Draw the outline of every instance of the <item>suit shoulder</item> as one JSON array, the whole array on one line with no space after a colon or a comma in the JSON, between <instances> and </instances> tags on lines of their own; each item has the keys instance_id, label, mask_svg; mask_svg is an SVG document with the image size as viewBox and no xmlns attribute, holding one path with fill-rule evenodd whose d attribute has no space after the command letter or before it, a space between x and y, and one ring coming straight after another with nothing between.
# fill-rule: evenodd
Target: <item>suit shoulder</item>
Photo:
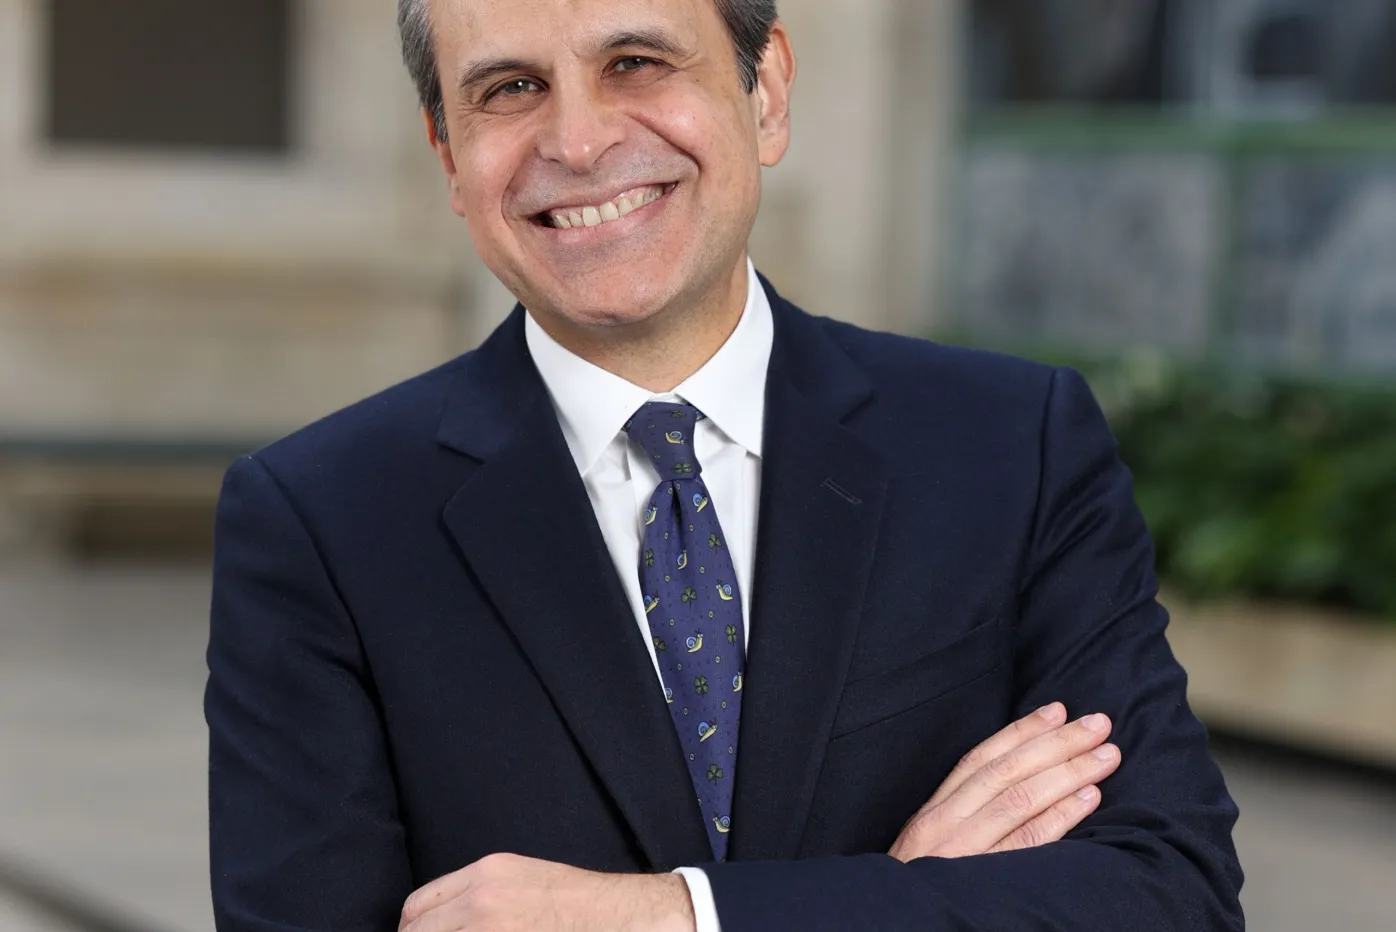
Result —
<instances>
[{"instance_id":1,"label":"suit shoulder","mask_svg":"<svg viewBox=\"0 0 1396 932\"><path fill-rule=\"evenodd\" d=\"M253 454L284 481L293 482L310 474L321 476L355 462L369 468L380 460L412 450L434 448L437 427L453 376L463 367L472 354L467 353L433 369L392 386L319 419L266 446Z\"/></svg>"},{"instance_id":2,"label":"suit shoulder","mask_svg":"<svg viewBox=\"0 0 1396 932\"><path fill-rule=\"evenodd\" d=\"M865 330L851 325L830 321L821 323L827 334L861 373L871 388L871 399L848 424L867 442L899 462L945 462L944 468L980 474L980 480L1009 483L1000 490L1019 492L1032 486L1058 370L1050 366L996 352L940 344L927 340Z\"/></svg>"}]
</instances>

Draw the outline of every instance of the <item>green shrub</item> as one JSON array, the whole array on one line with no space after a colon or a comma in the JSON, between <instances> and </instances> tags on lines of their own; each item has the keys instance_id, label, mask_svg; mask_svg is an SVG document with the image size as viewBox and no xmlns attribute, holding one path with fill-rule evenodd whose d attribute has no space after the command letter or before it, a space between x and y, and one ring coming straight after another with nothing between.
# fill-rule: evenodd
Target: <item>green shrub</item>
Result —
<instances>
[{"instance_id":1,"label":"green shrub","mask_svg":"<svg viewBox=\"0 0 1396 932\"><path fill-rule=\"evenodd\" d=\"M1133 355L1107 362L1076 360L1109 415L1124 460L1134 473L1137 498L1157 544L1160 577L1192 597L1246 596L1303 600L1379 614L1396 623L1396 387L1349 385L1173 364L1155 355Z\"/></svg>"}]
</instances>

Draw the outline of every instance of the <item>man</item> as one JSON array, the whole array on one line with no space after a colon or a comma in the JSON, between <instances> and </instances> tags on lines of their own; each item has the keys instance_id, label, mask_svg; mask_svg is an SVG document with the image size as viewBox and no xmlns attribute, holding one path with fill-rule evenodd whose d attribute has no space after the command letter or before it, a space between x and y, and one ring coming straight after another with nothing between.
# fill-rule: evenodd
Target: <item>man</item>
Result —
<instances>
[{"instance_id":1,"label":"man","mask_svg":"<svg viewBox=\"0 0 1396 932\"><path fill-rule=\"evenodd\" d=\"M804 315L755 275L745 254L765 167L784 156L795 59L772 0L400 0L404 49L421 94L427 132L479 254L521 305L480 349L243 459L228 472L219 514L208 694L214 899L220 930L672 930L867 929L990 930L1240 929L1240 872L1229 836L1236 816L1165 641L1149 542L1105 422L1079 376L1024 362L880 334Z\"/></svg>"}]
</instances>

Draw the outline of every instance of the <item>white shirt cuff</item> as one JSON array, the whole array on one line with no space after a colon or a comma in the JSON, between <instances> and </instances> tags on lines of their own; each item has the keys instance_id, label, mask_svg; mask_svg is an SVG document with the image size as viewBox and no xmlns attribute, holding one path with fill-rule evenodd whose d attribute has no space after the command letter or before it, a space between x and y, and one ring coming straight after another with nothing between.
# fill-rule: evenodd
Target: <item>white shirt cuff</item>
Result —
<instances>
[{"instance_id":1,"label":"white shirt cuff","mask_svg":"<svg viewBox=\"0 0 1396 932\"><path fill-rule=\"evenodd\" d=\"M696 920L696 932L722 932L709 879L703 869L692 867L681 867L672 872L683 876L688 887Z\"/></svg>"}]
</instances>

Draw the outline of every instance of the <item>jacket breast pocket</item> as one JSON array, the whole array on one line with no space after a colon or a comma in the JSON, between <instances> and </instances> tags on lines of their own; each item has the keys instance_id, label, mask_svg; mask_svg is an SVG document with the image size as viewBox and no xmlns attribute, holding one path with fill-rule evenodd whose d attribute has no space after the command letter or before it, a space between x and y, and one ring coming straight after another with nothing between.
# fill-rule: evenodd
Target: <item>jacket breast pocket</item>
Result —
<instances>
[{"instance_id":1,"label":"jacket breast pocket","mask_svg":"<svg viewBox=\"0 0 1396 932\"><path fill-rule=\"evenodd\" d=\"M877 723L931 701L996 669L1005 660L1002 618L996 618L977 626L946 644L892 669L858 678L846 683L833 728L832 737L837 737Z\"/></svg>"}]
</instances>

